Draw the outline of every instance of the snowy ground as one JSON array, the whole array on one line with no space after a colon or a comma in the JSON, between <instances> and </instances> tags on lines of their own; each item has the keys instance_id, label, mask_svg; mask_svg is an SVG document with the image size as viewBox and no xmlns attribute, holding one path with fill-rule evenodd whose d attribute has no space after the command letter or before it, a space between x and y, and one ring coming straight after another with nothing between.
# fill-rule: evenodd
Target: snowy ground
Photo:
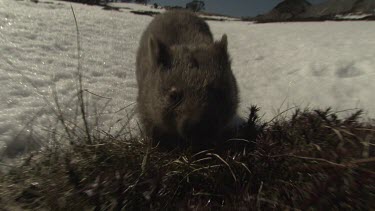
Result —
<instances>
[{"instance_id":1,"label":"snowy ground","mask_svg":"<svg viewBox=\"0 0 375 211\"><path fill-rule=\"evenodd\" d=\"M255 24L244 22L232 21L222 22L213 21L208 22L217 40L225 32L229 37L229 50L233 60L232 68L239 84L241 101L239 114L245 116L250 105L255 104L261 107L266 119L270 119L280 111L295 106L325 107L329 106L340 110L358 108L366 109L368 117L375 117L375 82L375 22L323 22ZM0 144L8 141L25 139L24 135L31 131L34 135L44 136L49 127L55 124L55 116L50 108L56 109L53 96L57 95L64 115L74 118L76 110L75 103L72 99L76 90L75 74L77 69L76 29L69 3L55 1L35 3L24 0L0 0L0 99ZM100 124L105 128L123 119L134 107L137 88L134 71L136 50L141 33L150 21L151 17L132 14L126 9L119 11L108 11L95 6L73 4L78 19L83 55L81 62L84 78L85 94L90 100L91 113L100 113Z\"/></svg>"},{"instance_id":2,"label":"snowy ground","mask_svg":"<svg viewBox=\"0 0 375 211\"><path fill-rule=\"evenodd\" d=\"M368 16L372 16L372 14L349 14L345 15L336 15L335 18L340 19L355 20L357 20L368 17Z\"/></svg>"}]
</instances>

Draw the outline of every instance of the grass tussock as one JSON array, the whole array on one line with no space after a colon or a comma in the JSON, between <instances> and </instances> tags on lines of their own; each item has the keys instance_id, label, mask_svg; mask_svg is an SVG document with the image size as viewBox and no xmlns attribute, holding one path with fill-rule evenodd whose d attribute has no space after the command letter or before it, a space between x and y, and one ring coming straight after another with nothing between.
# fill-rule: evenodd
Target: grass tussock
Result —
<instances>
[{"instance_id":1,"label":"grass tussock","mask_svg":"<svg viewBox=\"0 0 375 211\"><path fill-rule=\"evenodd\" d=\"M272 122L262 123L258 116L258 108L252 107L248 120L233 138L222 143L212 149L196 152L186 149L165 152L158 147L152 147L149 142L139 138L116 139L110 136L99 139L92 138L93 144L75 144L68 148L50 148L28 157L21 167L14 168L0 179L0 203L5 205L3 210L11 210L15 207L36 210L131 210L147 209L164 210L184 209L191 210L223 209L238 210L371 210L375 209L375 125L368 123L361 123L359 111L342 120L332 110L297 111L289 118L276 118Z\"/></svg>"}]
</instances>

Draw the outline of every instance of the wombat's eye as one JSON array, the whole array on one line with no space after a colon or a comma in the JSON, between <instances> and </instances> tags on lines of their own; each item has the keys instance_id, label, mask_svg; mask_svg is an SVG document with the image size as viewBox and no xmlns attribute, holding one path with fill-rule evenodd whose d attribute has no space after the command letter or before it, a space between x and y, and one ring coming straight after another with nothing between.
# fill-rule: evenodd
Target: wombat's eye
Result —
<instances>
[{"instance_id":1,"label":"wombat's eye","mask_svg":"<svg viewBox=\"0 0 375 211\"><path fill-rule=\"evenodd\" d=\"M170 89L169 94L169 99L170 103L174 105L179 104L182 100L183 96L181 92L180 92L174 87Z\"/></svg>"},{"instance_id":2,"label":"wombat's eye","mask_svg":"<svg viewBox=\"0 0 375 211\"><path fill-rule=\"evenodd\" d=\"M190 61L189 66L189 68L194 68L198 69L199 68L199 64L197 60L194 58L193 57Z\"/></svg>"}]
</instances>

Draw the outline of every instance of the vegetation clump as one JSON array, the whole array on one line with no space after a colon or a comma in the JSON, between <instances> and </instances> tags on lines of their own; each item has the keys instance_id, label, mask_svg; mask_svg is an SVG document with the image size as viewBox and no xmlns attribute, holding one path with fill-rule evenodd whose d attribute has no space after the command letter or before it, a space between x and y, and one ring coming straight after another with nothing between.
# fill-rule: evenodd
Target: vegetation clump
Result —
<instances>
[{"instance_id":1,"label":"vegetation clump","mask_svg":"<svg viewBox=\"0 0 375 211\"><path fill-rule=\"evenodd\" d=\"M373 123L365 123L360 120L361 111L356 112L346 118L339 118L337 114L331 110L298 110L289 118L276 118L270 122L264 123L258 117L258 108L252 106L248 120L231 139L221 142L209 149L194 152L190 149L176 149L168 152L159 147L153 147L148 141L138 137L116 139L109 135L101 139L92 138L92 144L74 144L68 148L49 148L39 153L28 156L21 167L14 168L0 179L0 201L4 210L12 210L16 206L24 209L43 210L124 210L153 209L157 210L176 209L197 209L266 210L270 209L305 210L374 210L375 204L375 127Z\"/></svg>"}]
</instances>

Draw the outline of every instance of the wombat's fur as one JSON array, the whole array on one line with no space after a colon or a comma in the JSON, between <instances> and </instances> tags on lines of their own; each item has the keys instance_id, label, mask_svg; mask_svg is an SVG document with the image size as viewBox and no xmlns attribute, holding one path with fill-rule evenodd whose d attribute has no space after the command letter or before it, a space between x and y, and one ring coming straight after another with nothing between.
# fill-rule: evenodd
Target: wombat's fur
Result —
<instances>
[{"instance_id":1,"label":"wombat's fur","mask_svg":"<svg viewBox=\"0 0 375 211\"><path fill-rule=\"evenodd\" d=\"M164 145L180 146L187 143L197 145L217 138L235 115L238 103L238 91L236 81L232 73L230 60L227 50L227 36L223 35L220 41L214 42L208 25L193 13L185 11L170 11L155 17L142 35L137 55L136 68L136 74L139 90L137 99L140 118L145 134Z\"/></svg>"}]
</instances>

